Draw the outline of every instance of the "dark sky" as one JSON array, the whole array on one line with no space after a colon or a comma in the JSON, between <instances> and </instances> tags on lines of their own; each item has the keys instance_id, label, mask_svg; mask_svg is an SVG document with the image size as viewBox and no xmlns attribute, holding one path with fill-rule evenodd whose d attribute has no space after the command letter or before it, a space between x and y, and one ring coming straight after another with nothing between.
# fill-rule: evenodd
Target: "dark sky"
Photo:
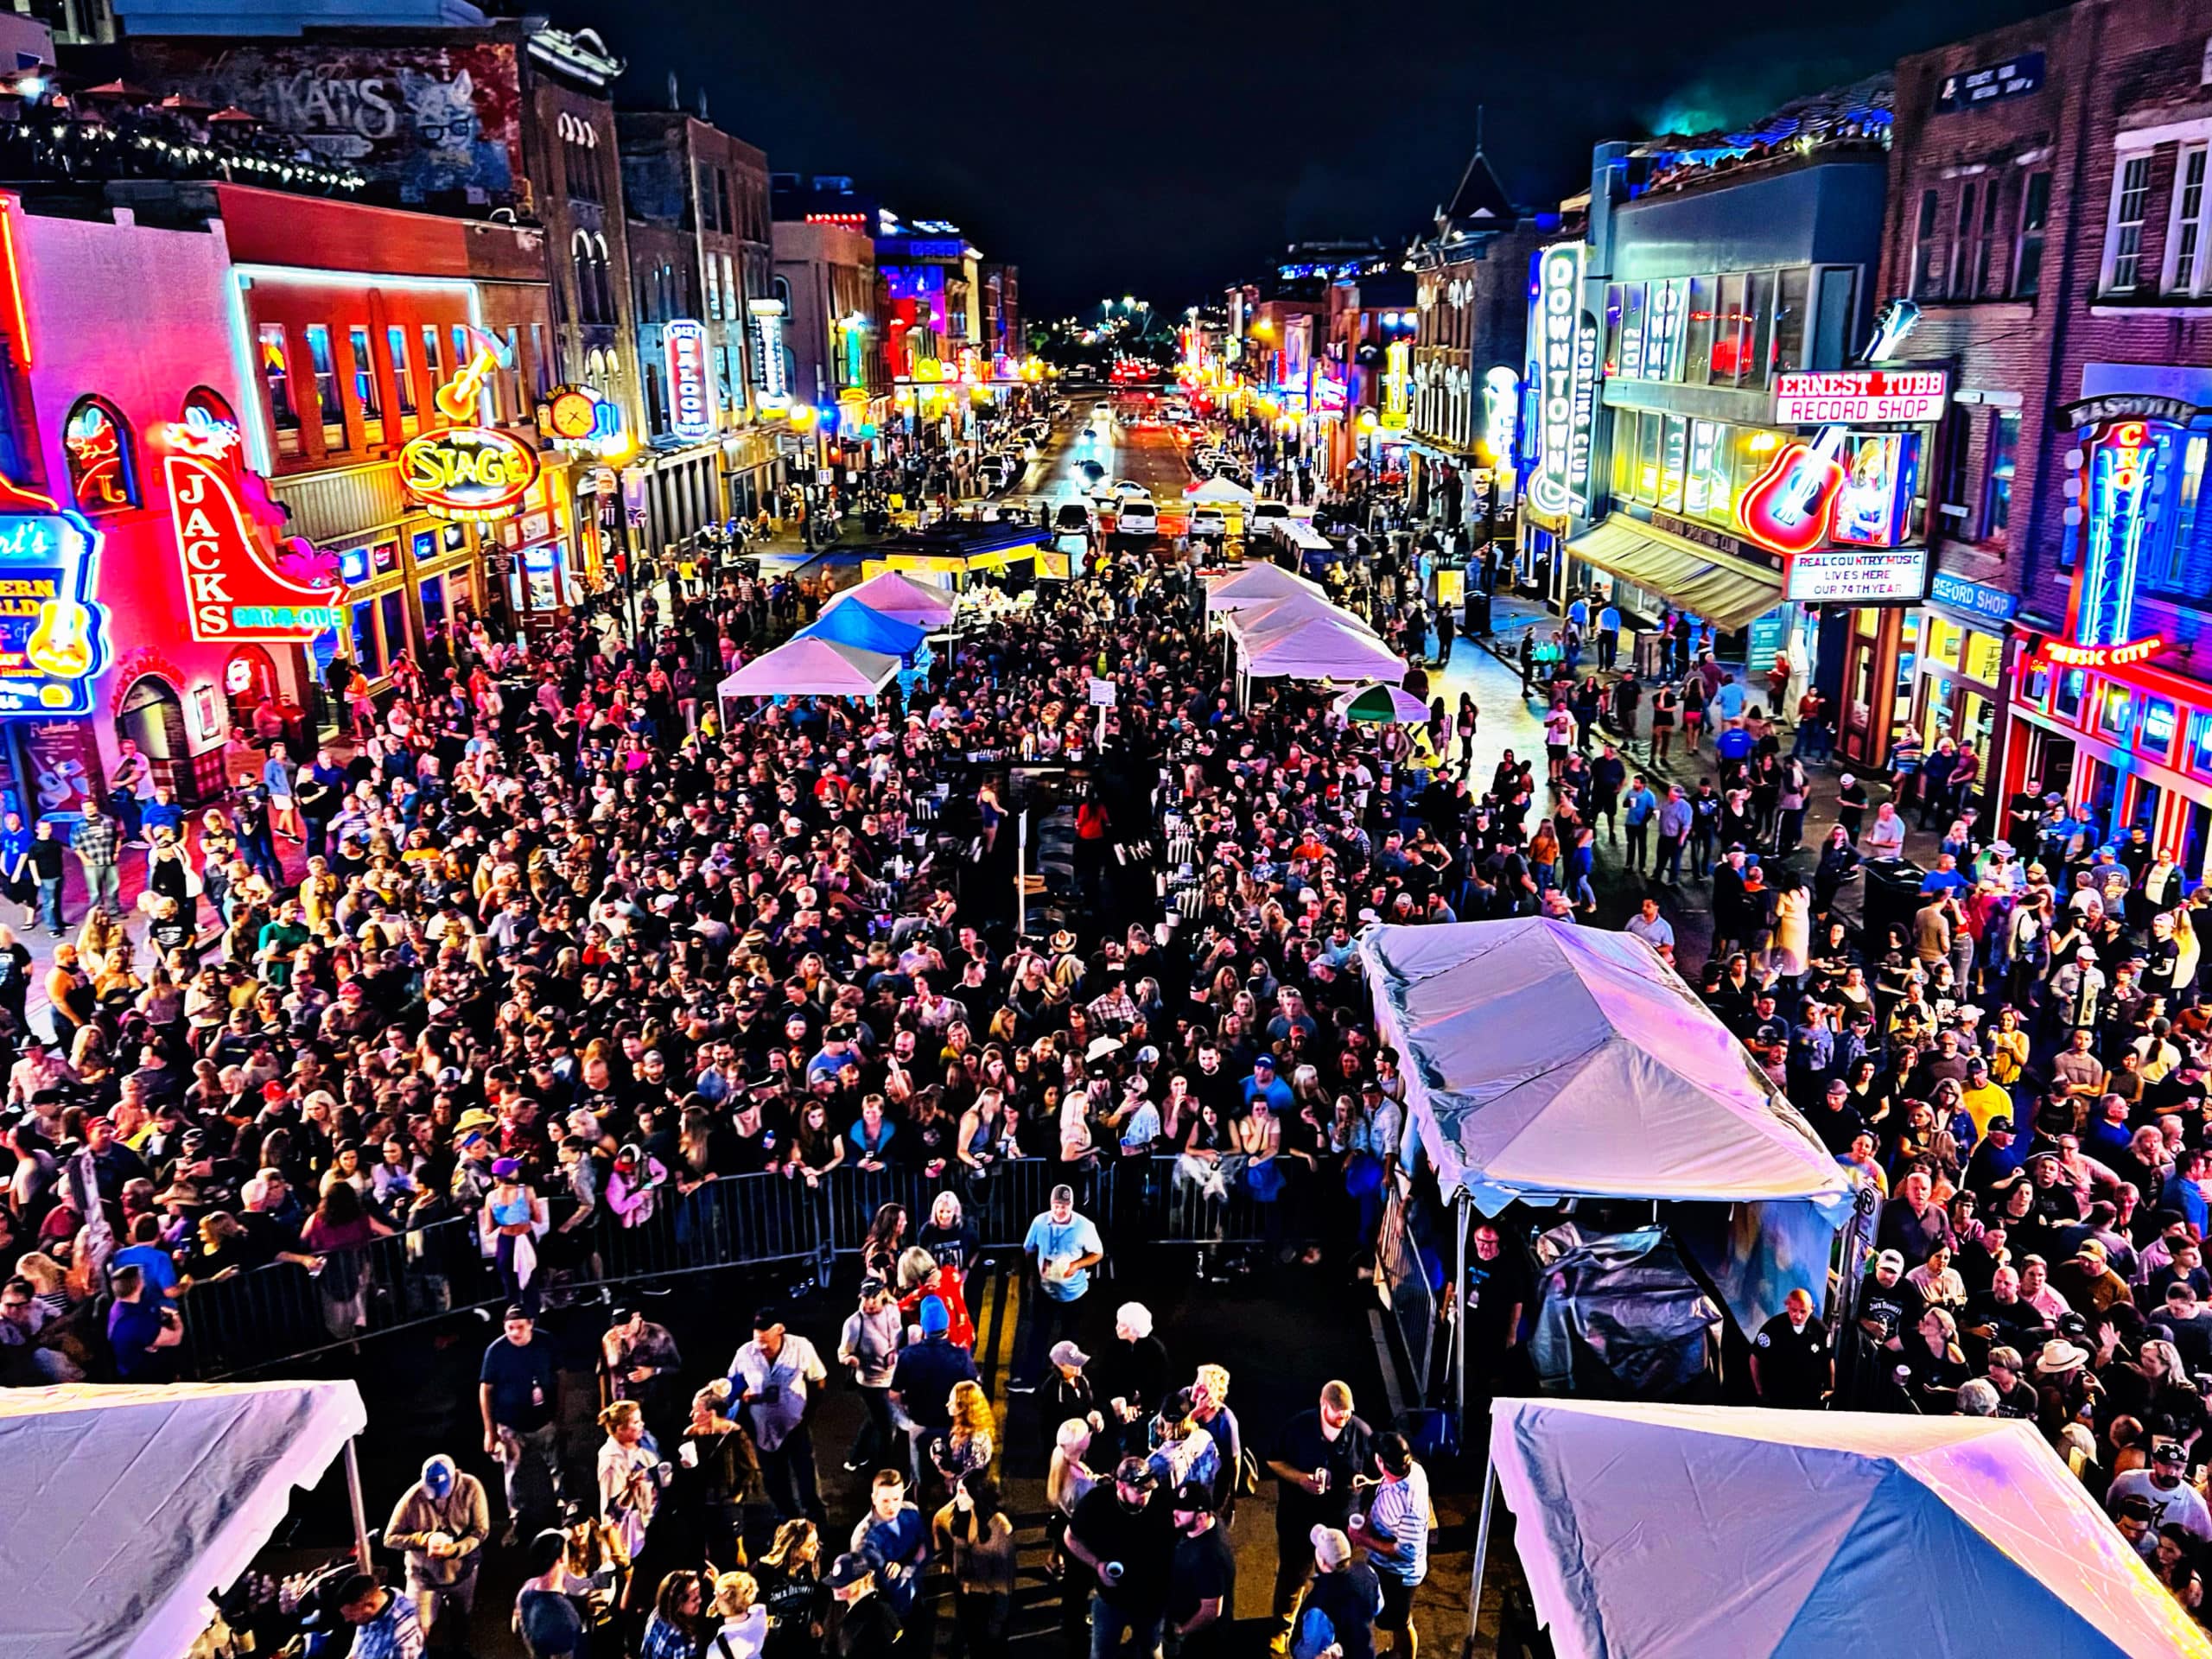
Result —
<instances>
[{"instance_id":1,"label":"dark sky","mask_svg":"<svg viewBox=\"0 0 2212 1659\"><path fill-rule=\"evenodd\" d=\"M2050 9L2029 0L1868 0L1688 7L1636 0L1541 0L1520 6L1421 0L1394 7L1298 0L1226 5L1214 0L1122 0L1098 6L1020 0L812 0L738 6L723 0L567 0L549 8L563 24L594 26L632 67L620 92L631 102L662 102L669 69L680 71L687 105L703 85L717 123L765 149L777 170L850 174L902 214L957 220L988 256L1019 263L1026 315L1096 308L1101 297L1133 293L1173 309L1259 270L1294 237L1402 235L1448 196L1474 143L1478 105L1486 105L1486 147L1509 191L1540 207L1586 187L1592 143L1749 120L1789 98L1879 70L1899 55Z\"/></svg>"}]
</instances>

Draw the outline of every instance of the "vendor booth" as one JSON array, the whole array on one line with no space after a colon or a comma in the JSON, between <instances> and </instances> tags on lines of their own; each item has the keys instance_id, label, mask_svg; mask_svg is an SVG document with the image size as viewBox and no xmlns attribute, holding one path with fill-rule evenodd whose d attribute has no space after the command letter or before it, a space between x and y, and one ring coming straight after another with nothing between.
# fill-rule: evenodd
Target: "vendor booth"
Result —
<instances>
[{"instance_id":1,"label":"vendor booth","mask_svg":"<svg viewBox=\"0 0 2212 1659\"><path fill-rule=\"evenodd\" d=\"M880 613L895 617L931 632L947 626L954 616L957 601L949 588L918 581L899 572L886 572L834 594L824 605L824 614L845 603L859 602Z\"/></svg>"},{"instance_id":2,"label":"vendor booth","mask_svg":"<svg viewBox=\"0 0 2212 1659\"><path fill-rule=\"evenodd\" d=\"M2212 1645L2028 1421L1974 1417L1926 1418L1661 1405L1502 1399L1493 1404L1490 1451L1535 1606L1559 1659L1701 1659L1721 1653L1745 1659L1855 1659L1913 1649L1955 1659L2144 1659L2212 1656ZM1472 1595L1479 1601L1490 1506L1485 1491Z\"/></svg>"},{"instance_id":3,"label":"vendor booth","mask_svg":"<svg viewBox=\"0 0 2212 1659\"><path fill-rule=\"evenodd\" d=\"M741 667L718 683L718 703L745 697L820 696L872 698L899 673L899 660L896 656L853 646L829 638L798 637Z\"/></svg>"},{"instance_id":4,"label":"vendor booth","mask_svg":"<svg viewBox=\"0 0 2212 1659\"><path fill-rule=\"evenodd\" d=\"M1440 925L1370 927L1359 943L1381 1039L1406 1058L1404 1168L1427 1167L1452 1213L1456 1282L1463 1282L1471 1211L1494 1216L1516 1201L1543 1206L1570 1199L1648 1200L1678 1257L1694 1262L1747 1338L1800 1287L1824 1304L1835 1234L1852 1213L1852 1188L1833 1157L1730 1032L1653 950L1635 937L1535 918ZM1605 1246L1565 1228L1554 1230L1560 1251L1598 1249L1591 1265L1652 1249L1620 1233ZM1455 1405L1465 1410L1465 1331L1452 1329Z\"/></svg>"}]
</instances>

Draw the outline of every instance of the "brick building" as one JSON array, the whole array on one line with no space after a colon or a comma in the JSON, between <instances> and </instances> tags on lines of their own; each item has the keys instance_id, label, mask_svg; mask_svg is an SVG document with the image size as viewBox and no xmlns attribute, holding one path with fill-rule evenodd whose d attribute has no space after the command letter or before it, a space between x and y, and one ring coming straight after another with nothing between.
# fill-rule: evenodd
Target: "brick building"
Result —
<instances>
[{"instance_id":1,"label":"brick building","mask_svg":"<svg viewBox=\"0 0 2212 1659\"><path fill-rule=\"evenodd\" d=\"M1910 658L1910 717L1923 733L1988 741L1987 779L2005 800L2028 784L2067 793L2108 835L2141 823L2199 879L2212 857L2212 644L2204 608L2212 592L2212 531L2199 499L2212 435L2212 253L2206 173L2212 148L2212 4L2098 0L1904 60L1897 72L1896 145L1884 261L1886 292L1911 296L1922 310L1908 355L1954 366L1955 389L1933 481L1942 536L1931 601L1900 646Z\"/></svg>"}]
</instances>

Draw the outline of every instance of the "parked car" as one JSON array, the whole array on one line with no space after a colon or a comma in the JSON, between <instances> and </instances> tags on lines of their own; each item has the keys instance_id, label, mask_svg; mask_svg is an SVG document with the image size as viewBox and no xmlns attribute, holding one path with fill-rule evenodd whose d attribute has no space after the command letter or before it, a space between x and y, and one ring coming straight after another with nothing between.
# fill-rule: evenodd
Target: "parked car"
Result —
<instances>
[{"instance_id":1,"label":"parked car","mask_svg":"<svg viewBox=\"0 0 2212 1659\"><path fill-rule=\"evenodd\" d=\"M1188 533L1192 540L1225 541L1229 532L1229 522L1225 510L1217 505L1200 504L1192 509L1190 518Z\"/></svg>"},{"instance_id":2,"label":"parked car","mask_svg":"<svg viewBox=\"0 0 2212 1659\"><path fill-rule=\"evenodd\" d=\"M1157 533L1160 526L1155 505L1148 498L1134 499L1124 498L1119 505L1116 523L1117 532L1125 535L1151 536Z\"/></svg>"}]
</instances>

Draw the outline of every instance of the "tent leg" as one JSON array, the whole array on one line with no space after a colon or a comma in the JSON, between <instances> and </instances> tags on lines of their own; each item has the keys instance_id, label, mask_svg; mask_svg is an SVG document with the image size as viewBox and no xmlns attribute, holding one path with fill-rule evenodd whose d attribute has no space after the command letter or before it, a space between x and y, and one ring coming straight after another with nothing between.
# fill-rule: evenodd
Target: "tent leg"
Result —
<instances>
[{"instance_id":1,"label":"tent leg","mask_svg":"<svg viewBox=\"0 0 2212 1659\"><path fill-rule=\"evenodd\" d=\"M1467 1630L1465 1653L1471 1656L1478 1639L1478 1631L1486 1570L1486 1557L1491 1522L1493 1502L1497 1486L1489 1437L1485 1433L1482 1469L1482 1495L1471 1565Z\"/></svg>"},{"instance_id":2,"label":"tent leg","mask_svg":"<svg viewBox=\"0 0 2212 1659\"><path fill-rule=\"evenodd\" d=\"M1455 1206L1455 1277L1452 1294L1455 1313L1453 1334L1454 1426L1463 1448L1468 1428L1466 1418L1467 1310L1464 1305L1467 1279L1467 1249L1469 1242L1471 1199L1462 1192Z\"/></svg>"},{"instance_id":3,"label":"tent leg","mask_svg":"<svg viewBox=\"0 0 2212 1659\"><path fill-rule=\"evenodd\" d=\"M354 1544L358 1569L365 1573L372 1571L371 1548L355 1439L348 1439L344 1448L344 1462L354 1537Z\"/></svg>"}]
</instances>

